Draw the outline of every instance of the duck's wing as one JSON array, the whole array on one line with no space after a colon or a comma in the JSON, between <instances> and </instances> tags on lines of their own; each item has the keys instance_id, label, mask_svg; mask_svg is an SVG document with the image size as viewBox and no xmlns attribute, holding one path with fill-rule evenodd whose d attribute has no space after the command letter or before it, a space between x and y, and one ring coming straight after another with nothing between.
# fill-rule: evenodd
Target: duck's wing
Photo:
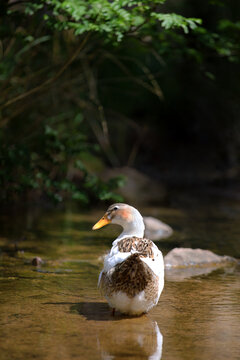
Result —
<instances>
[{"instance_id":1,"label":"duck's wing","mask_svg":"<svg viewBox=\"0 0 240 360\"><path fill-rule=\"evenodd\" d=\"M106 257L104 263L104 267L103 272L108 272L116 266L124 261L130 256L137 253L139 255L139 259L147 264L154 273L159 276L162 271L163 265L163 257L161 252L154 243L150 240L145 238L132 237L128 237L113 243L113 246L110 252Z\"/></svg>"},{"instance_id":2,"label":"duck's wing","mask_svg":"<svg viewBox=\"0 0 240 360\"><path fill-rule=\"evenodd\" d=\"M164 267L162 254L154 243L150 240L144 238L130 237L120 240L114 244L109 254L105 259L104 268L99 278L99 286L102 293L107 297L111 297L113 293L123 292L130 298L132 298L143 291L146 299L150 299L155 304L157 302L163 287Z\"/></svg>"}]
</instances>

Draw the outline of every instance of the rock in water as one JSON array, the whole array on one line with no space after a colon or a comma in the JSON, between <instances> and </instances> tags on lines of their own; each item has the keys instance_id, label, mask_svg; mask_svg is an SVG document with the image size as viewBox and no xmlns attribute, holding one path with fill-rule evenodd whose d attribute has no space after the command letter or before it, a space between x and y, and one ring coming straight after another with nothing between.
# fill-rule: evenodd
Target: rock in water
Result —
<instances>
[{"instance_id":1,"label":"rock in water","mask_svg":"<svg viewBox=\"0 0 240 360\"><path fill-rule=\"evenodd\" d=\"M36 257L32 259L32 265L37 266L41 265L43 262L43 261L40 257Z\"/></svg>"},{"instance_id":2,"label":"rock in water","mask_svg":"<svg viewBox=\"0 0 240 360\"><path fill-rule=\"evenodd\" d=\"M235 267L239 262L234 258L227 256L219 256L208 250L185 248L175 248L166 255L164 259L165 267L165 278L169 281L181 281L188 278L202 275L206 275L219 268L226 267Z\"/></svg>"},{"instance_id":3,"label":"rock in water","mask_svg":"<svg viewBox=\"0 0 240 360\"><path fill-rule=\"evenodd\" d=\"M233 262L237 262L237 260L231 257L227 256L220 256L213 253L212 251L200 249L182 248L175 248L169 252L164 258L165 268L177 268L195 266L213 266L220 263L227 262L225 263Z\"/></svg>"},{"instance_id":4,"label":"rock in water","mask_svg":"<svg viewBox=\"0 0 240 360\"><path fill-rule=\"evenodd\" d=\"M172 235L173 231L173 229L168 225L158 219L157 219L153 217L143 217L144 222L145 226L145 237L150 239L154 241L170 237Z\"/></svg>"}]
</instances>

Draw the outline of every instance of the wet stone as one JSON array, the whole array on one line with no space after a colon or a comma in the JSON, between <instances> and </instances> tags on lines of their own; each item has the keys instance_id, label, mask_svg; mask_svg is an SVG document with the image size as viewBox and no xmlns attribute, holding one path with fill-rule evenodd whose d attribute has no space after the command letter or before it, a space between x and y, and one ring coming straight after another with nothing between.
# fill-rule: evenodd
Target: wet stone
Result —
<instances>
[{"instance_id":1,"label":"wet stone","mask_svg":"<svg viewBox=\"0 0 240 360\"><path fill-rule=\"evenodd\" d=\"M200 249L184 248L174 248L164 257L165 267L168 268L188 267L191 266L210 265L214 266L215 264L237 262L237 260L231 257L227 256L221 256L217 255L211 251L207 250Z\"/></svg>"},{"instance_id":2,"label":"wet stone","mask_svg":"<svg viewBox=\"0 0 240 360\"><path fill-rule=\"evenodd\" d=\"M43 261L40 257L36 257L32 259L32 265L36 266L40 266L43 262Z\"/></svg>"},{"instance_id":3,"label":"wet stone","mask_svg":"<svg viewBox=\"0 0 240 360\"><path fill-rule=\"evenodd\" d=\"M173 232L173 230L171 227L160 220L156 218L150 216L146 217L147 216L143 217L143 218L145 226L145 237L155 241L167 238L171 236Z\"/></svg>"}]
</instances>

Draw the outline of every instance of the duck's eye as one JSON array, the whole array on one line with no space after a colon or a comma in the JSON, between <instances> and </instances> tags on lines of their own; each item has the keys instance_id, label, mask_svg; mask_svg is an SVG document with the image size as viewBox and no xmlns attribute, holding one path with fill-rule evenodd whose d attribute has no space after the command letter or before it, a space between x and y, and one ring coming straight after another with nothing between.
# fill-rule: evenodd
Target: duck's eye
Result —
<instances>
[{"instance_id":1,"label":"duck's eye","mask_svg":"<svg viewBox=\"0 0 240 360\"><path fill-rule=\"evenodd\" d=\"M116 206L112 209L114 210L118 210L118 207Z\"/></svg>"}]
</instances>

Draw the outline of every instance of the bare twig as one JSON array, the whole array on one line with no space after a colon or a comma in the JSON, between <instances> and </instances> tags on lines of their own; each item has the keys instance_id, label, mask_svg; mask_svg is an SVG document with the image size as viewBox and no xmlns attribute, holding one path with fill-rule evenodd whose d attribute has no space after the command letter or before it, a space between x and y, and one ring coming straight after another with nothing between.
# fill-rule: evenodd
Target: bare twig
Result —
<instances>
[{"instance_id":1,"label":"bare twig","mask_svg":"<svg viewBox=\"0 0 240 360\"><path fill-rule=\"evenodd\" d=\"M1 106L0 109L3 109L13 104L18 101L23 99L40 91L46 87L46 86L50 85L56 81L71 64L76 58L86 43L89 38L90 34L91 33L88 33L76 50L72 55L62 67L56 74L56 75L51 78L47 80L43 83L32 89L24 93L19 95L12 99L11 99Z\"/></svg>"},{"instance_id":2,"label":"bare twig","mask_svg":"<svg viewBox=\"0 0 240 360\"><path fill-rule=\"evenodd\" d=\"M133 75L125 65L117 58L111 54L107 52L105 52L105 56L109 58L111 60L133 81L137 83L155 95L160 99L161 99L161 101L163 96L160 87L156 92L156 89L144 81L137 77ZM160 88L160 93L159 91Z\"/></svg>"},{"instance_id":3,"label":"bare twig","mask_svg":"<svg viewBox=\"0 0 240 360\"><path fill-rule=\"evenodd\" d=\"M148 67L147 67L138 60L137 59L125 56L120 58L125 59L129 61L133 62L139 66L152 84L153 87L155 91L155 93L159 98L163 99L164 97L161 89L156 79L149 69Z\"/></svg>"},{"instance_id":4,"label":"bare twig","mask_svg":"<svg viewBox=\"0 0 240 360\"><path fill-rule=\"evenodd\" d=\"M104 109L100 101L98 94L97 81L89 64L89 63L86 58L85 58L83 62L84 72L86 75L89 88L89 96L91 100L96 106L98 110L101 124L106 143L109 145L110 144L108 127L104 111Z\"/></svg>"},{"instance_id":5,"label":"bare twig","mask_svg":"<svg viewBox=\"0 0 240 360\"><path fill-rule=\"evenodd\" d=\"M107 159L113 167L114 166L119 166L119 161L114 152L110 144L105 142L105 137L103 133L103 130L99 123L99 122L96 121L96 116L93 114L96 113L96 106L91 101L87 101L82 99L75 98L71 95L71 101L72 101L88 114L87 118L89 123L96 138L101 148L105 154Z\"/></svg>"},{"instance_id":6,"label":"bare twig","mask_svg":"<svg viewBox=\"0 0 240 360\"><path fill-rule=\"evenodd\" d=\"M5 127L8 123L10 121L17 117L20 113L21 114L27 109L31 107L40 99L46 95L43 93L38 93L32 100L31 98L31 102L24 102L23 106L18 107L17 106L16 111L12 112L7 116L4 117L0 119L0 128L1 128ZM85 80L82 75L80 78L79 73L76 73L76 76L72 76L70 80L69 77L66 81L62 81L59 85L57 89L59 90L57 91L61 91L65 88L69 88L68 93L69 94L72 87L77 84L79 87L79 83L83 88L85 84Z\"/></svg>"},{"instance_id":7,"label":"bare twig","mask_svg":"<svg viewBox=\"0 0 240 360\"><path fill-rule=\"evenodd\" d=\"M18 4L23 4L27 2L26 0L15 0L17 1L13 1L9 3L8 3L7 7L8 5L8 9L9 8L13 6L20 5Z\"/></svg>"},{"instance_id":8,"label":"bare twig","mask_svg":"<svg viewBox=\"0 0 240 360\"><path fill-rule=\"evenodd\" d=\"M98 112L100 120L101 127L97 124L96 120L92 118L91 113L88 118L89 122L96 137L100 145L104 150L108 157L108 159L112 165L118 165L119 163L117 158L113 150L110 142L108 126L105 114L104 108L101 103L98 94L98 90L96 77L95 77L87 59L85 58L83 62L84 73L86 74L87 81L89 89L89 97L92 102L95 106L94 107Z\"/></svg>"}]
</instances>

